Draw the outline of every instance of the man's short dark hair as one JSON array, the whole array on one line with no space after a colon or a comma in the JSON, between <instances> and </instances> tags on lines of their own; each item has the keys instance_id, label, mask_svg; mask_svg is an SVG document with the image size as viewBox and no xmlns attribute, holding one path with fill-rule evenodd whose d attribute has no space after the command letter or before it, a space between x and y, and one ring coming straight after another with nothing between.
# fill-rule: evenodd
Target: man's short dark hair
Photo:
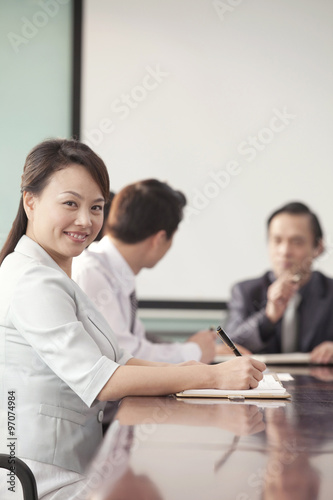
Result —
<instances>
[{"instance_id":1,"label":"man's short dark hair","mask_svg":"<svg viewBox=\"0 0 333 500\"><path fill-rule=\"evenodd\" d=\"M186 199L183 193L172 188L166 183L153 179L147 179L127 186L120 191L113 199L110 212L106 226L107 232L112 236L126 243L133 244L144 240L161 230L165 230L168 239L170 239L177 228L183 217L183 209L186 204Z\"/></svg>"},{"instance_id":2,"label":"man's short dark hair","mask_svg":"<svg viewBox=\"0 0 333 500\"><path fill-rule=\"evenodd\" d=\"M314 238L314 246L317 247L323 237L322 229L318 218L315 213L310 210L308 206L300 202L291 202L274 211L270 216L267 221L267 229L269 229L270 224L274 217L280 214L285 213L293 215L308 215L309 217L310 223Z\"/></svg>"}]
</instances>

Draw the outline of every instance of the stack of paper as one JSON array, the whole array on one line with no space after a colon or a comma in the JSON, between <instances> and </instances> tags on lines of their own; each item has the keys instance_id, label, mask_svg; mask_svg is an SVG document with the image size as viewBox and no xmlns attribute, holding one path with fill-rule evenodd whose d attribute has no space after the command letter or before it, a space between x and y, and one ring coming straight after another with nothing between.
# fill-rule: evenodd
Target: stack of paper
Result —
<instances>
[{"instance_id":1,"label":"stack of paper","mask_svg":"<svg viewBox=\"0 0 333 500\"><path fill-rule=\"evenodd\" d=\"M283 399L291 397L290 395L275 376L271 374L265 374L263 378L259 383L258 387L254 389L242 390L230 390L208 389L198 389L182 391L176 394L177 397L206 398L226 398L233 399L256 398L260 399L263 398L271 399L278 398L283 398Z\"/></svg>"}]
</instances>

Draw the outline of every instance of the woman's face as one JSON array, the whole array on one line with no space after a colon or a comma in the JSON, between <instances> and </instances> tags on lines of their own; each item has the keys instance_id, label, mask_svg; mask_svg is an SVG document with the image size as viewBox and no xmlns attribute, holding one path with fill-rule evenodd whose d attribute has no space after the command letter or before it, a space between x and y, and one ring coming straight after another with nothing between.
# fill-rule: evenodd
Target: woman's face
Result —
<instances>
[{"instance_id":1,"label":"woman's face","mask_svg":"<svg viewBox=\"0 0 333 500\"><path fill-rule=\"evenodd\" d=\"M55 172L42 192L38 196L28 192L24 192L24 205L28 219L27 230L26 234L44 248L47 252L64 271L70 275L72 258L79 255L94 239L98 233L103 223L103 214L104 198L99 187L85 168L77 164L73 164L61 170Z\"/></svg>"}]
</instances>

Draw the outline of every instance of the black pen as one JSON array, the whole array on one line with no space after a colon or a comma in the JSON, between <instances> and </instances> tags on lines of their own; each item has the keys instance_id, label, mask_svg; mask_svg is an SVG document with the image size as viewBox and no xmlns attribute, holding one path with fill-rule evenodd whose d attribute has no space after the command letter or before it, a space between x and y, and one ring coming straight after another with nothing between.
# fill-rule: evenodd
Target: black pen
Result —
<instances>
[{"instance_id":1,"label":"black pen","mask_svg":"<svg viewBox=\"0 0 333 500\"><path fill-rule=\"evenodd\" d=\"M218 326L216 330L216 332L222 340L224 344L228 346L233 352L236 356L242 356L238 349L236 347L233 342L228 336L224 330L219 326Z\"/></svg>"}]
</instances>

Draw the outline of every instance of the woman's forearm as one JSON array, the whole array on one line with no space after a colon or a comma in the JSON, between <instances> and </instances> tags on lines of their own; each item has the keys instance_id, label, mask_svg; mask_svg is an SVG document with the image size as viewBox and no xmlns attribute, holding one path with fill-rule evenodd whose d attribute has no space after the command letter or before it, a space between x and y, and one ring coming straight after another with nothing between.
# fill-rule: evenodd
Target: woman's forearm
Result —
<instances>
[{"instance_id":1,"label":"woman's forearm","mask_svg":"<svg viewBox=\"0 0 333 500\"><path fill-rule=\"evenodd\" d=\"M154 396L171 394L183 390L196 387L197 388L209 387L213 382L213 377L212 366L207 365L189 366L157 367L158 366L141 366L125 365L118 368L111 377L98 396L98 399L104 401L122 398L129 395L136 396L140 395L145 396ZM193 370L195 368L200 370Z\"/></svg>"},{"instance_id":2,"label":"woman's forearm","mask_svg":"<svg viewBox=\"0 0 333 500\"><path fill-rule=\"evenodd\" d=\"M144 360L137 358L132 357L126 364L126 366L132 365L133 366L140 366L155 367L159 367L174 366L173 364L164 362L157 362Z\"/></svg>"},{"instance_id":3,"label":"woman's forearm","mask_svg":"<svg viewBox=\"0 0 333 500\"><path fill-rule=\"evenodd\" d=\"M198 364L181 366L177 365L164 367L154 366L138 366L131 364L119 367L110 378L97 397L100 401L115 400L120 399L126 396L153 396L170 394L189 389L213 388L222 389L247 389L256 387L262 378L262 371L266 368L265 364L246 356L242 356L221 364L215 365Z\"/></svg>"}]
</instances>

